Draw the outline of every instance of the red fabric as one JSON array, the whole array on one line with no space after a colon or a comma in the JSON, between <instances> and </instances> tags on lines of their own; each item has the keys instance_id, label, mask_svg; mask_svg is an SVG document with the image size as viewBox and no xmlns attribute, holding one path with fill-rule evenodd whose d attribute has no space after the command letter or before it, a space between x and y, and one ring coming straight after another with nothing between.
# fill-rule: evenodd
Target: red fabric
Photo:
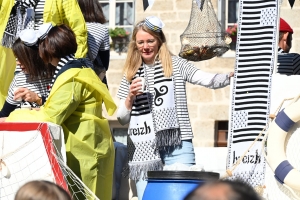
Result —
<instances>
[{"instance_id":1,"label":"red fabric","mask_svg":"<svg viewBox=\"0 0 300 200\"><path fill-rule=\"evenodd\" d=\"M280 24L279 31L282 32L288 32L293 33L293 30L287 22L281 18L280 19Z\"/></svg>"}]
</instances>

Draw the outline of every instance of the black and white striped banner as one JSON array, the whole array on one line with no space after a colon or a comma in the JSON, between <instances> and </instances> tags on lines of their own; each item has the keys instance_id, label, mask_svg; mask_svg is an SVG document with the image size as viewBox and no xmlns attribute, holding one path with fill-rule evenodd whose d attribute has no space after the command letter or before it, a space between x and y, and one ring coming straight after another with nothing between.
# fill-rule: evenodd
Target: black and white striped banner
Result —
<instances>
[{"instance_id":1,"label":"black and white striped banner","mask_svg":"<svg viewBox=\"0 0 300 200\"><path fill-rule=\"evenodd\" d=\"M278 0L239 0L239 6L240 10L238 22L238 29L236 55L235 77L231 86L232 91L229 130L228 143L229 143L228 152L227 168L232 169L242 156L243 158L233 171L233 179L240 178L252 185L254 187L264 185L265 169L265 160L262 151L262 141L264 134L260 135L267 124L269 117L272 72L275 65L277 54L277 29L279 16L278 15ZM257 142L252 143L258 136Z\"/></svg>"}]
</instances>

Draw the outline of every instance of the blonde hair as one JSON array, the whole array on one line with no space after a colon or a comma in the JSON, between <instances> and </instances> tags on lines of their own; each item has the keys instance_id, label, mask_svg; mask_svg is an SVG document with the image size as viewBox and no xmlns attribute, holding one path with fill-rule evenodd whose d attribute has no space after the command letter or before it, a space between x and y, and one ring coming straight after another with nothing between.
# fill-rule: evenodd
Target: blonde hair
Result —
<instances>
[{"instance_id":1,"label":"blonde hair","mask_svg":"<svg viewBox=\"0 0 300 200\"><path fill-rule=\"evenodd\" d=\"M15 196L14 200L35 200L33 199L40 200L70 200L72 199L70 195L62 188L54 183L47 181L42 181L37 180L35 181L31 181L25 184L21 187L20 187Z\"/></svg>"},{"instance_id":2,"label":"blonde hair","mask_svg":"<svg viewBox=\"0 0 300 200\"><path fill-rule=\"evenodd\" d=\"M136 44L136 35L139 30L142 30L152 35L158 42L159 48L157 56L156 54L156 59L160 60L162 63L163 70L164 74L165 77L169 77L172 75L173 69L172 64L172 60L171 56L173 55L168 49L166 42L166 39L164 34L163 31L157 32L155 32L148 28L145 24L145 20L141 20L143 21L138 22L133 31L133 32L130 43L129 44L127 54L127 58L123 69L126 76L126 79L130 82L131 82L138 69L139 69L142 64L142 58Z\"/></svg>"}]
</instances>

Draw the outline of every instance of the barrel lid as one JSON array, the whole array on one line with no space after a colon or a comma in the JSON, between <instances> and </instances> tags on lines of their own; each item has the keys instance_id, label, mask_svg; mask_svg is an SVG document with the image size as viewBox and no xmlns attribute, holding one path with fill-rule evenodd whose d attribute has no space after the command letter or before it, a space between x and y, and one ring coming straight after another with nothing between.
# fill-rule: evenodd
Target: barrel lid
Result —
<instances>
[{"instance_id":1,"label":"barrel lid","mask_svg":"<svg viewBox=\"0 0 300 200\"><path fill-rule=\"evenodd\" d=\"M211 172L193 171L148 171L148 179L171 179L190 180L218 180L220 176L220 174L219 173Z\"/></svg>"}]
</instances>

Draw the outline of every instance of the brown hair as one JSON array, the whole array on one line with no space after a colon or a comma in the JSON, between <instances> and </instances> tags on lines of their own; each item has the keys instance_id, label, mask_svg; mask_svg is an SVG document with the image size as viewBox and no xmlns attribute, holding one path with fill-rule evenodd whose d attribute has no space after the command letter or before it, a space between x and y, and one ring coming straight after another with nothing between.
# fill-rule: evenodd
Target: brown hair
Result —
<instances>
[{"instance_id":1,"label":"brown hair","mask_svg":"<svg viewBox=\"0 0 300 200\"><path fill-rule=\"evenodd\" d=\"M143 19L142 21L138 22L133 31L132 37L128 47L127 58L124 67L124 73L126 74L126 78L130 83L134 76L141 65L142 63L142 58L138 49L136 45L136 35L139 30L142 30L150 34L157 40L158 40L159 46L158 54L156 58L160 60L161 60L165 78L166 77L170 77L172 75L173 69L172 64L172 60L171 58L172 54L168 49L165 36L163 32L164 31L156 32L155 32L150 29L145 25L145 24Z\"/></svg>"},{"instance_id":2,"label":"brown hair","mask_svg":"<svg viewBox=\"0 0 300 200\"><path fill-rule=\"evenodd\" d=\"M54 26L49 32L44 40L40 41L39 48L39 54L43 60L44 62L49 63L53 58L57 58L59 59L68 55L73 54L75 53L77 49L77 45L75 35L73 31L66 25L62 24L63 25Z\"/></svg>"},{"instance_id":3,"label":"brown hair","mask_svg":"<svg viewBox=\"0 0 300 200\"><path fill-rule=\"evenodd\" d=\"M23 43L19 37L14 43L12 47L12 50L15 56L18 60L25 68L29 75L31 79L37 78L38 77L42 78L47 77L52 77L52 76L54 72L55 68L51 67L47 67L39 55L38 47L36 46L28 46Z\"/></svg>"},{"instance_id":4,"label":"brown hair","mask_svg":"<svg viewBox=\"0 0 300 200\"><path fill-rule=\"evenodd\" d=\"M104 16L102 8L100 2L97 0L78 0L78 3L79 5L83 15L86 22L97 22L103 24L106 22L105 16Z\"/></svg>"},{"instance_id":5,"label":"brown hair","mask_svg":"<svg viewBox=\"0 0 300 200\"><path fill-rule=\"evenodd\" d=\"M284 34L287 33L287 32L283 32L281 31L279 32L279 38L278 39L279 39L279 43L283 37ZM288 36L287 39L290 41L291 41L292 33L288 32Z\"/></svg>"},{"instance_id":6,"label":"brown hair","mask_svg":"<svg viewBox=\"0 0 300 200\"><path fill-rule=\"evenodd\" d=\"M20 187L15 196L14 200L72 200L71 196L66 192L63 188L56 184L48 181L40 180L34 180L36 181L31 181L25 184L21 187Z\"/></svg>"}]
</instances>

